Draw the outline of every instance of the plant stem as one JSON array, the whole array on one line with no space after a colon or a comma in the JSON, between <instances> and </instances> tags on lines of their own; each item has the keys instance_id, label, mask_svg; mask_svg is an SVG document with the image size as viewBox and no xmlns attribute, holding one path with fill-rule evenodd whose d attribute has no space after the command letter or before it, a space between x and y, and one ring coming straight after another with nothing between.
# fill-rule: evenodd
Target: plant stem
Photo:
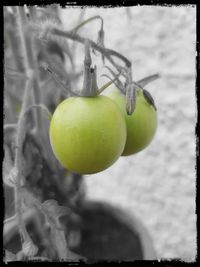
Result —
<instances>
[{"instance_id":1,"label":"plant stem","mask_svg":"<svg viewBox=\"0 0 200 267\"><path fill-rule=\"evenodd\" d=\"M110 67L106 66L105 66L111 73L115 79L116 76L116 79L114 83L116 86L121 92L121 93L125 94L125 89L123 83L118 79L117 75ZM106 77L110 79L111 80L109 76L106 75Z\"/></svg>"},{"instance_id":2,"label":"plant stem","mask_svg":"<svg viewBox=\"0 0 200 267\"><path fill-rule=\"evenodd\" d=\"M23 243L26 242L30 242L31 240L31 239L26 229L25 224L23 220L22 205L22 201L20 189L21 186L17 185L15 187L15 199L16 217L18 222L18 226L21 239L22 244Z\"/></svg>"},{"instance_id":3,"label":"plant stem","mask_svg":"<svg viewBox=\"0 0 200 267\"><path fill-rule=\"evenodd\" d=\"M108 87L112 84L117 80L121 73L120 73L116 75L114 79L111 79L106 75L101 75L104 76L110 79L110 80L111 81L107 83L98 90L98 94L100 94L102 92Z\"/></svg>"},{"instance_id":4,"label":"plant stem","mask_svg":"<svg viewBox=\"0 0 200 267\"><path fill-rule=\"evenodd\" d=\"M23 49L25 57L26 65L26 72L31 72L32 74L33 88L33 102L37 104L38 102L39 104L40 94L39 87L38 74L36 58L36 55L34 55L34 49L33 45L34 43L32 39L30 34L28 33L27 32L25 36L24 28L24 24L25 26L28 22L25 12L24 7L18 7L17 10L17 14L19 19L19 23L21 28L21 38L24 40L20 43L23 43ZM43 129L42 124L41 117L39 111L36 110L35 116L36 122L36 129L39 128L41 132L42 127Z\"/></svg>"},{"instance_id":5,"label":"plant stem","mask_svg":"<svg viewBox=\"0 0 200 267\"><path fill-rule=\"evenodd\" d=\"M85 9L82 9L80 12L80 14L78 20L78 24L80 24L83 19L85 11ZM73 42L71 50L72 50L73 58L75 58L76 54L75 56L76 50L76 42ZM74 72L75 72L75 66L73 61L72 67Z\"/></svg>"},{"instance_id":6,"label":"plant stem","mask_svg":"<svg viewBox=\"0 0 200 267\"><path fill-rule=\"evenodd\" d=\"M78 26L71 30L72 34L77 33L78 30L86 24L92 21L92 20L99 19L101 20L101 29L103 26L103 20L101 16L94 16L84 21L78 25Z\"/></svg>"},{"instance_id":7,"label":"plant stem","mask_svg":"<svg viewBox=\"0 0 200 267\"><path fill-rule=\"evenodd\" d=\"M15 160L15 167L19 170L21 171L22 167L22 149L25 136L26 132L26 127L24 121L24 117L23 115L25 111L28 107L27 103L28 103L29 98L30 82L28 82L24 93L22 107L19 118L18 122L17 133L16 147L17 147L16 151ZM17 183L20 184L20 183L21 182Z\"/></svg>"},{"instance_id":8,"label":"plant stem","mask_svg":"<svg viewBox=\"0 0 200 267\"><path fill-rule=\"evenodd\" d=\"M62 90L63 90L64 94L68 95L69 93L73 96L78 95L78 93L73 92L70 88L70 87L62 83L60 79L57 75L51 68L50 66L45 63L46 64L41 65L42 68L48 71L51 76L58 84Z\"/></svg>"},{"instance_id":9,"label":"plant stem","mask_svg":"<svg viewBox=\"0 0 200 267\"><path fill-rule=\"evenodd\" d=\"M35 44L36 44L34 40L29 32L25 32L22 26L21 24L21 26L24 34L22 36L25 49L25 52L28 64L27 63L27 68L32 74L33 92L32 90L33 100L33 104L39 104L40 100L40 96L39 75L39 71L36 54L34 53L35 49ZM36 109L34 115L35 113L35 135L37 135L39 139L40 138L44 156L47 160L49 158L48 156L51 152L47 136L47 132L42 121L41 111L38 109ZM22 7L18 7L18 14L21 19L20 22L24 24L23 25L28 23L24 8Z\"/></svg>"},{"instance_id":10,"label":"plant stem","mask_svg":"<svg viewBox=\"0 0 200 267\"><path fill-rule=\"evenodd\" d=\"M16 45L15 47L16 39L14 35L13 37L13 31L9 28L7 31L8 40L10 45L10 48L12 52L12 54L14 61L15 65L15 69L16 69L21 72L21 70L22 66L18 56L16 52Z\"/></svg>"},{"instance_id":11,"label":"plant stem","mask_svg":"<svg viewBox=\"0 0 200 267\"><path fill-rule=\"evenodd\" d=\"M96 50L103 54L117 69L119 71L121 71L121 68L112 60L111 56L113 56L117 57L123 61L126 65L128 67L132 66L131 65L131 62L125 57L117 52L113 50L105 48L96 44L96 43L90 40L89 40L91 47ZM64 37L80 43L85 44L85 42L87 39L88 38L84 38L79 35L75 34L70 33L72 32L64 31L60 30L56 28L52 28L52 33L62 37Z\"/></svg>"},{"instance_id":12,"label":"plant stem","mask_svg":"<svg viewBox=\"0 0 200 267\"><path fill-rule=\"evenodd\" d=\"M23 163L22 160L23 155L22 154L23 141L24 141L26 131L25 126L23 119L22 113L21 111L18 123L18 127L16 144L17 150L16 148L15 160L14 165L18 172L17 179L17 183L15 187L15 207L18 224L20 235L23 241L30 241L30 238L25 226L22 216L22 203L21 194L19 188L21 186L22 170ZM28 101L29 86L28 85L25 89L24 97L22 107L22 111L25 110L27 101Z\"/></svg>"},{"instance_id":13,"label":"plant stem","mask_svg":"<svg viewBox=\"0 0 200 267\"><path fill-rule=\"evenodd\" d=\"M135 84L132 83L132 77L131 68L129 68L127 74L127 79L126 96L126 111L128 115L132 115L133 111L134 112L136 104L136 88Z\"/></svg>"},{"instance_id":14,"label":"plant stem","mask_svg":"<svg viewBox=\"0 0 200 267\"><path fill-rule=\"evenodd\" d=\"M91 68L92 60L91 61L90 48L90 44L89 40L86 40L85 43L85 52L84 69L84 78L82 91L80 92L82 96L93 96L97 95L97 89L98 91L96 80L96 68Z\"/></svg>"},{"instance_id":15,"label":"plant stem","mask_svg":"<svg viewBox=\"0 0 200 267\"><path fill-rule=\"evenodd\" d=\"M23 113L26 109L28 105L29 99L29 95L31 87L31 79L25 82L25 87L22 105L22 107L18 121L16 147L17 147L15 156L14 167L16 168L17 172L15 191L15 205L16 215L18 222L19 231L22 242L29 242L31 239L26 229L25 224L22 217L22 200L20 191L22 174L22 168L23 164L22 159L23 158L22 153L23 142L25 137L26 131L26 130L23 119ZM30 76L28 58L25 41L23 32L22 21L22 14L20 14L20 7L15 7L16 15L17 30L19 35L20 46L20 50L19 50L22 61L23 70L26 76Z\"/></svg>"},{"instance_id":16,"label":"plant stem","mask_svg":"<svg viewBox=\"0 0 200 267\"><path fill-rule=\"evenodd\" d=\"M46 106L42 104L34 104L36 105L32 105L28 107L28 109L24 112L24 116L25 115L29 112L34 108L39 108L45 112L48 117L49 120L51 120L52 116L51 112L50 112Z\"/></svg>"}]
</instances>

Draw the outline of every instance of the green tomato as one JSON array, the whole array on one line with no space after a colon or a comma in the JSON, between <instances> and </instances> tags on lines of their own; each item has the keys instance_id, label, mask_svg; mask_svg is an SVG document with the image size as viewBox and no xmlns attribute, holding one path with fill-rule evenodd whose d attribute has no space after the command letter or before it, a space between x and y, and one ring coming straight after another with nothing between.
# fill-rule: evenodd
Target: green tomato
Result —
<instances>
[{"instance_id":1,"label":"green tomato","mask_svg":"<svg viewBox=\"0 0 200 267\"><path fill-rule=\"evenodd\" d=\"M141 89L136 92L136 106L135 110L131 116L126 113L126 100L125 95L123 95L117 88L110 93L106 95L111 98L114 102L118 104L118 105L125 117L127 129L127 138L125 147L122 156L126 156L137 153L145 148L149 145L153 138L156 132L157 126L157 113L153 106L148 103L144 97Z\"/></svg>"},{"instance_id":2,"label":"green tomato","mask_svg":"<svg viewBox=\"0 0 200 267\"><path fill-rule=\"evenodd\" d=\"M104 170L110 166L120 157L125 145L126 139L126 125L124 117L116 104L107 97L105 96L98 96L94 97L70 97L59 104L54 113L51 120L49 133L51 146L55 155L58 160L64 167L73 172L83 174L90 174L99 172Z\"/></svg>"}]
</instances>

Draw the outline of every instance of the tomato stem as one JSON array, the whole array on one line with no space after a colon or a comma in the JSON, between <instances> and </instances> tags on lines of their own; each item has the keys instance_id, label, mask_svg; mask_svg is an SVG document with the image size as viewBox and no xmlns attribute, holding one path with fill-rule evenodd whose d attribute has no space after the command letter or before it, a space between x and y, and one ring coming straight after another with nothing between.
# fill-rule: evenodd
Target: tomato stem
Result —
<instances>
[{"instance_id":1,"label":"tomato stem","mask_svg":"<svg viewBox=\"0 0 200 267\"><path fill-rule=\"evenodd\" d=\"M128 115L132 115L133 111L134 112L136 104L136 87L133 83L132 81L132 77L131 68L129 68L127 73L126 86L126 111Z\"/></svg>"},{"instance_id":2,"label":"tomato stem","mask_svg":"<svg viewBox=\"0 0 200 267\"><path fill-rule=\"evenodd\" d=\"M98 91L97 83L96 78L96 65L93 69L91 66L92 62L90 52L90 44L89 40L86 39L85 44L85 50L84 69L84 77L83 86L81 92L80 91L81 96L93 96L97 95Z\"/></svg>"}]
</instances>

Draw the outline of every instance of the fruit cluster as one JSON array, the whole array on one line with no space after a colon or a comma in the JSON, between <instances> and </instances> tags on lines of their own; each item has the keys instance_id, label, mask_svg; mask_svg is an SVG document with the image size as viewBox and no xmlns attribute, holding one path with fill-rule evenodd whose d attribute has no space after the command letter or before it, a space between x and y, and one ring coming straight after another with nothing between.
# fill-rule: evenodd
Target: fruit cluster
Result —
<instances>
[{"instance_id":1,"label":"fruit cluster","mask_svg":"<svg viewBox=\"0 0 200 267\"><path fill-rule=\"evenodd\" d=\"M144 93L140 88L136 92L136 108L132 115L127 115L125 107L126 103L125 95L119 90L115 88L113 91L105 96L101 95L88 97L69 97L58 105L54 113L51 121L49 134L50 136L50 142L54 153L59 162L66 168L72 172L83 174L90 174L102 171L109 167L121 156L126 156L134 154L144 149L149 145L155 134L157 127L157 112L154 106L145 99Z\"/></svg>"}]
</instances>

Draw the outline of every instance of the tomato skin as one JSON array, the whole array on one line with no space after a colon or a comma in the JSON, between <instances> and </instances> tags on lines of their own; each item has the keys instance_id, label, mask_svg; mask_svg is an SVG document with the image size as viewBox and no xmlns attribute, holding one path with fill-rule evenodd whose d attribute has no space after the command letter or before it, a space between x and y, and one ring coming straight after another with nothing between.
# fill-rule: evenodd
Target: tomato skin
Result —
<instances>
[{"instance_id":1,"label":"tomato skin","mask_svg":"<svg viewBox=\"0 0 200 267\"><path fill-rule=\"evenodd\" d=\"M134 112L132 115L128 115L125 110L126 106L126 99L124 95L117 89L116 89L106 95L109 97L118 105L125 117L127 129L127 138L125 147L122 156L126 156L134 154L141 151L148 146L151 142L156 132L157 128L157 113L155 109L147 102L143 95L142 91L140 90L136 92L136 107Z\"/></svg>"},{"instance_id":2,"label":"tomato skin","mask_svg":"<svg viewBox=\"0 0 200 267\"><path fill-rule=\"evenodd\" d=\"M104 170L110 166L120 157L125 145L126 139L126 124L123 116L117 105L106 96L98 96L96 97L70 97L59 104L54 113L51 121L49 133L51 146L55 155L58 160L64 167L73 172L83 174L90 174L99 172Z\"/></svg>"}]
</instances>

